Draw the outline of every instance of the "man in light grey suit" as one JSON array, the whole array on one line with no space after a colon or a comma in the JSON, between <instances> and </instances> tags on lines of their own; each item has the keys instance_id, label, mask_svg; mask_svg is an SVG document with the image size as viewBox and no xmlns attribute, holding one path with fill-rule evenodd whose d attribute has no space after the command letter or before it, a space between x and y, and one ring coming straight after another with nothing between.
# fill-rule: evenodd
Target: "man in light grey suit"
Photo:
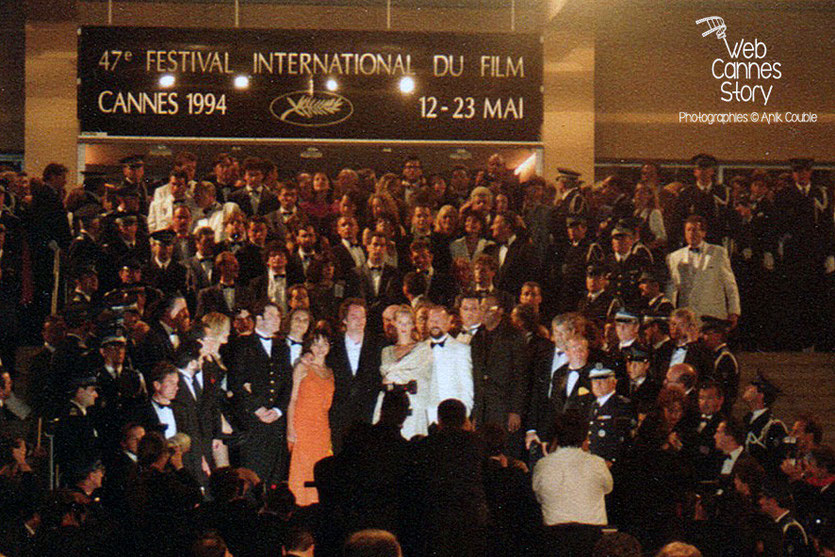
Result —
<instances>
[{"instance_id":1,"label":"man in light grey suit","mask_svg":"<svg viewBox=\"0 0 835 557\"><path fill-rule=\"evenodd\" d=\"M689 307L698 315L706 315L729 320L735 328L740 314L740 302L738 289L727 252L723 247L704 242L706 231L706 221L702 216L694 215L685 220L684 231L686 246L668 255L667 262L670 275L667 292L675 307Z\"/></svg>"},{"instance_id":2,"label":"man in light grey suit","mask_svg":"<svg viewBox=\"0 0 835 557\"><path fill-rule=\"evenodd\" d=\"M427 406L427 415L429 423L437 422L437 406L443 401L451 398L460 400L465 406L469 416L473 407L474 389L470 346L456 340L448 333L451 327L451 316L444 306L433 306L430 310L427 325L431 337L427 341L432 349L433 357L433 369L430 382L431 388L430 400Z\"/></svg>"}]
</instances>

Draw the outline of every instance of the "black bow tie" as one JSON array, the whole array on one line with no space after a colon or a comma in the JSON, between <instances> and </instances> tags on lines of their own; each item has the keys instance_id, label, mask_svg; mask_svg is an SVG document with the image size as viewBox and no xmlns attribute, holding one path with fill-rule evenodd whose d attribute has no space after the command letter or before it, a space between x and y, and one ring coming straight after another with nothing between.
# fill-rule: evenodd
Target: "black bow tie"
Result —
<instances>
[{"instance_id":1,"label":"black bow tie","mask_svg":"<svg viewBox=\"0 0 835 557\"><path fill-rule=\"evenodd\" d=\"M275 279L282 278L282 279L286 277L286 275L284 274L274 274L273 277Z\"/></svg>"},{"instance_id":2,"label":"black bow tie","mask_svg":"<svg viewBox=\"0 0 835 557\"><path fill-rule=\"evenodd\" d=\"M287 340L291 346L295 346L296 345L301 346L303 343L299 341L296 341L290 338L287 339Z\"/></svg>"},{"instance_id":3,"label":"black bow tie","mask_svg":"<svg viewBox=\"0 0 835 557\"><path fill-rule=\"evenodd\" d=\"M273 337L267 337L257 334L255 335L261 340L266 341L270 341L270 343L273 339Z\"/></svg>"},{"instance_id":4,"label":"black bow tie","mask_svg":"<svg viewBox=\"0 0 835 557\"><path fill-rule=\"evenodd\" d=\"M291 216L295 213L288 211L281 211L281 214L284 216Z\"/></svg>"},{"instance_id":5,"label":"black bow tie","mask_svg":"<svg viewBox=\"0 0 835 557\"><path fill-rule=\"evenodd\" d=\"M700 248L698 248L690 247L689 250L690 252L695 253L700 253Z\"/></svg>"},{"instance_id":6,"label":"black bow tie","mask_svg":"<svg viewBox=\"0 0 835 557\"><path fill-rule=\"evenodd\" d=\"M430 344L433 349L436 346L444 347L444 346L446 339L445 340L437 342L432 341Z\"/></svg>"},{"instance_id":7,"label":"black bow tie","mask_svg":"<svg viewBox=\"0 0 835 557\"><path fill-rule=\"evenodd\" d=\"M700 418L704 421L709 421L712 419L712 415L702 414Z\"/></svg>"},{"instance_id":8,"label":"black bow tie","mask_svg":"<svg viewBox=\"0 0 835 557\"><path fill-rule=\"evenodd\" d=\"M382 272L383 268L384 267L378 266L373 266L368 269L372 272Z\"/></svg>"},{"instance_id":9,"label":"black bow tie","mask_svg":"<svg viewBox=\"0 0 835 557\"><path fill-rule=\"evenodd\" d=\"M198 257L198 261L201 263L203 263L207 262L212 263L213 261L214 260L210 257Z\"/></svg>"},{"instance_id":10,"label":"black bow tie","mask_svg":"<svg viewBox=\"0 0 835 557\"><path fill-rule=\"evenodd\" d=\"M224 285L222 286L223 290L234 290L235 288L235 286L233 285Z\"/></svg>"}]
</instances>

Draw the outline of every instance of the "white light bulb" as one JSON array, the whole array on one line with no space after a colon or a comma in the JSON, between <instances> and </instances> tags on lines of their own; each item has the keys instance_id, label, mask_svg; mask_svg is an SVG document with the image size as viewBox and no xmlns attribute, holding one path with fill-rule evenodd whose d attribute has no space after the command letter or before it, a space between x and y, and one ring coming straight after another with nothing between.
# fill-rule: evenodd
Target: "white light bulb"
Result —
<instances>
[{"instance_id":1,"label":"white light bulb","mask_svg":"<svg viewBox=\"0 0 835 557\"><path fill-rule=\"evenodd\" d=\"M399 85L400 91L405 94L408 94L413 92L415 88L415 82L413 78L409 76L405 76L400 80Z\"/></svg>"},{"instance_id":2,"label":"white light bulb","mask_svg":"<svg viewBox=\"0 0 835 557\"><path fill-rule=\"evenodd\" d=\"M168 88L172 87L175 83L176 79L175 79L174 75L169 74L165 74L159 78L159 82L160 86L164 88Z\"/></svg>"},{"instance_id":3,"label":"white light bulb","mask_svg":"<svg viewBox=\"0 0 835 557\"><path fill-rule=\"evenodd\" d=\"M239 75L234 78L234 84L235 88L240 89L244 89L249 88L250 82L250 78L245 75Z\"/></svg>"},{"instance_id":4,"label":"white light bulb","mask_svg":"<svg viewBox=\"0 0 835 557\"><path fill-rule=\"evenodd\" d=\"M326 82L325 87L330 91L335 91L339 88L339 84L338 83L334 78L329 78Z\"/></svg>"}]
</instances>

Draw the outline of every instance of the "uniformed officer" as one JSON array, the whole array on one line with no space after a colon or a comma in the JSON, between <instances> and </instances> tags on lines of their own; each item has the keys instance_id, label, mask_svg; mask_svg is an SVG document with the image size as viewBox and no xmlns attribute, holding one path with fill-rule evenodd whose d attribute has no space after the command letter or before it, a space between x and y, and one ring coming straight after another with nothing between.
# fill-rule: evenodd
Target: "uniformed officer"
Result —
<instances>
[{"instance_id":1,"label":"uniformed officer","mask_svg":"<svg viewBox=\"0 0 835 557\"><path fill-rule=\"evenodd\" d=\"M175 234L172 230L166 229L157 231L151 234L151 246L153 256L143 271L143 279L148 285L157 289L165 294L184 293L186 289L187 269L172 257L175 238Z\"/></svg>"},{"instance_id":2,"label":"uniformed officer","mask_svg":"<svg viewBox=\"0 0 835 557\"><path fill-rule=\"evenodd\" d=\"M571 216L588 218L590 214L588 202L580 189L581 182L579 179L580 173L567 169L558 169L558 175L556 179L559 194L560 185L562 190L561 196L555 200L551 221L551 233L555 243L561 243L566 237L566 230L567 218Z\"/></svg>"},{"instance_id":3,"label":"uniformed officer","mask_svg":"<svg viewBox=\"0 0 835 557\"><path fill-rule=\"evenodd\" d=\"M618 382L618 393L630 399L639 417L646 416L656 408L656 401L660 388L660 383L650 374L651 362L651 355L649 350L638 344L634 344L624 351L627 378Z\"/></svg>"},{"instance_id":4,"label":"uniformed officer","mask_svg":"<svg viewBox=\"0 0 835 557\"><path fill-rule=\"evenodd\" d=\"M641 306L641 297L638 284L642 274L652 268L653 258L648 248L638 241L637 232L633 222L628 219L620 219L611 231L612 253L607 256L606 263L611 272L611 284L610 288L613 294L622 301L625 306L634 310Z\"/></svg>"},{"instance_id":5,"label":"uniformed officer","mask_svg":"<svg viewBox=\"0 0 835 557\"><path fill-rule=\"evenodd\" d=\"M664 294L661 288L661 284L666 284L666 281L650 271L644 271L638 279L638 287L641 293L641 312L647 314L669 316L672 312L674 308L673 304Z\"/></svg>"},{"instance_id":6,"label":"uniformed officer","mask_svg":"<svg viewBox=\"0 0 835 557\"><path fill-rule=\"evenodd\" d=\"M742 399L750 408L744 419L746 430L745 448L748 453L755 457L768 472L775 472L779 469L783 440L788 434L787 429L781 420L773 417L771 408L781 390L760 373L757 378L751 381L743 392Z\"/></svg>"},{"instance_id":7,"label":"uniformed officer","mask_svg":"<svg viewBox=\"0 0 835 557\"><path fill-rule=\"evenodd\" d=\"M73 466L93 462L100 458L100 440L91 411L98 396L96 378L92 374L83 373L73 377L69 382L69 390L68 397L58 416L55 432L56 463L60 470L66 470Z\"/></svg>"},{"instance_id":8,"label":"uniformed officer","mask_svg":"<svg viewBox=\"0 0 835 557\"><path fill-rule=\"evenodd\" d=\"M730 188L716 182L715 178L717 162L716 158L707 154L699 154L693 157L695 183L689 184L682 189L676 201L671 232L672 237L671 247L676 248L682 245L682 236L685 220L692 215L699 215L707 220L708 235L706 239L709 243L724 245L729 233L729 216L731 196Z\"/></svg>"},{"instance_id":9,"label":"uniformed officer","mask_svg":"<svg viewBox=\"0 0 835 557\"><path fill-rule=\"evenodd\" d=\"M140 155L134 154L124 157L119 161L122 166L123 176L122 187L130 188L138 198L143 211L146 212L149 204L148 194L149 192L149 186L145 177L145 165L144 158Z\"/></svg>"},{"instance_id":10,"label":"uniformed officer","mask_svg":"<svg viewBox=\"0 0 835 557\"><path fill-rule=\"evenodd\" d=\"M723 414L730 415L737 398L740 378L739 365L735 356L731 351L726 342L728 332L731 327L730 321L710 316L702 316L701 337L705 345L713 353L713 372L711 376L713 380L720 384L724 393L724 402L722 408Z\"/></svg>"},{"instance_id":11,"label":"uniformed officer","mask_svg":"<svg viewBox=\"0 0 835 557\"><path fill-rule=\"evenodd\" d=\"M637 425L637 418L632 403L626 398L615 393L617 382L614 370L606 368L601 364L597 364L589 373L593 395L597 398L590 408L589 425L589 451L593 454L599 456L612 463L616 462L623 452L627 444L631 439L634 430Z\"/></svg>"},{"instance_id":12,"label":"uniformed officer","mask_svg":"<svg viewBox=\"0 0 835 557\"><path fill-rule=\"evenodd\" d=\"M560 241L556 240L553 249L553 264L549 270L549 283L560 285L558 295L558 313L576 311L578 303L583 297L585 290L585 278L588 265L601 263L605 257L602 247L594 241L589 232L587 219L582 216L568 216L566 222L567 238Z\"/></svg>"},{"instance_id":13,"label":"uniformed officer","mask_svg":"<svg viewBox=\"0 0 835 557\"><path fill-rule=\"evenodd\" d=\"M780 190L776 193L774 202L778 233L777 250L777 274L781 285L779 293L784 309L780 330L787 332L781 343L783 347L794 350L806 348L825 339L830 344L831 311L827 305L826 283L831 282L835 268L835 257L832 240L834 228L832 207L826 188L812 183L813 159L804 158L790 160L794 184Z\"/></svg>"},{"instance_id":14,"label":"uniformed officer","mask_svg":"<svg viewBox=\"0 0 835 557\"><path fill-rule=\"evenodd\" d=\"M609 291L609 275L605 266L601 264L592 264L586 268L586 294L580 301L577 309L582 315L595 323L602 332L606 322L616 311L621 304Z\"/></svg>"}]
</instances>

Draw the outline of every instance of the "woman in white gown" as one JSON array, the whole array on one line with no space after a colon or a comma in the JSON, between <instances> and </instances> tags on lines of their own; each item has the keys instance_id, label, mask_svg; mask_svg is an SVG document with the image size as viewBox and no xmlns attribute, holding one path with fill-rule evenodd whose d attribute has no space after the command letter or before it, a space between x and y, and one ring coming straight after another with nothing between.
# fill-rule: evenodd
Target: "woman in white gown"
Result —
<instances>
[{"instance_id":1,"label":"woman in white gown","mask_svg":"<svg viewBox=\"0 0 835 557\"><path fill-rule=\"evenodd\" d=\"M410 403L411 413L404 422L401 433L404 438L409 439L416 435L428 435L428 423L426 409L430 401L430 382L433 364L431 349L427 343L418 342L415 327L415 318L410 306L401 306L395 313L394 317L397 334L397 343L382 350L380 371L384 390L395 388L406 388L413 380L416 391L407 390ZM384 393L380 393L375 411L374 423L378 421L381 404Z\"/></svg>"}]
</instances>

